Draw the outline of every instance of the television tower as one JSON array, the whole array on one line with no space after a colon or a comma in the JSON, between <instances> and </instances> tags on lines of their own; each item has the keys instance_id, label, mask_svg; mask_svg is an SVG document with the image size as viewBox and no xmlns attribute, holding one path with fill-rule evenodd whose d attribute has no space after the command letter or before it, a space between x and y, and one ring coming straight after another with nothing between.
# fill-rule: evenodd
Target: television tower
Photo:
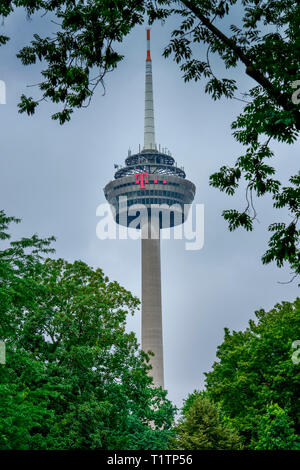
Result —
<instances>
[{"instance_id":1,"label":"television tower","mask_svg":"<svg viewBox=\"0 0 300 470\"><path fill-rule=\"evenodd\" d=\"M141 203L145 209L146 215L136 228L141 230L142 298L142 350L146 351L152 351L155 355L149 357L152 368L149 372L153 378L154 385L164 387L163 346L161 285L160 240L160 229L181 224L186 220L187 213L184 209L184 204L191 204L195 194L195 185L187 180L183 167L178 167L170 153L167 149L157 149L155 137L152 73L152 63L150 49L150 29L147 29L147 44L145 90L144 143L144 148L134 155L129 152L124 165L115 172L114 179L105 186L104 191L105 197L114 209L113 211L116 223L129 227L136 216L132 216L133 205L138 210ZM122 200L125 196L127 204L123 205Z\"/></svg>"}]
</instances>

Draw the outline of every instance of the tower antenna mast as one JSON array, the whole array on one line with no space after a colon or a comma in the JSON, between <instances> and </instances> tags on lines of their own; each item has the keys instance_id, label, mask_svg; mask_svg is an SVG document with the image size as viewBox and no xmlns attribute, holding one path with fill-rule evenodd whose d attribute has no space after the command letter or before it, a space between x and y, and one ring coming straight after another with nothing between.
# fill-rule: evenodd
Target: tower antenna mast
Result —
<instances>
[{"instance_id":1,"label":"tower antenna mast","mask_svg":"<svg viewBox=\"0 0 300 470\"><path fill-rule=\"evenodd\" d=\"M155 138L154 110L153 90L152 69L152 65L150 45L150 30L149 27L146 31L147 35L147 49L146 62L145 85L145 106L144 129L144 150L152 149L156 149Z\"/></svg>"}]
</instances>

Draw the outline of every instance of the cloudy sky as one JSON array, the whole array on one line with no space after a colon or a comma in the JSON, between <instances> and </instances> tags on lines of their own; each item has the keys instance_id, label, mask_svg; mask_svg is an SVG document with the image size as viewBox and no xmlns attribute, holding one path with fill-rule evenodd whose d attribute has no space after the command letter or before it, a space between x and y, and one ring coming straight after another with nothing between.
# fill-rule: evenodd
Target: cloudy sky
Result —
<instances>
[{"instance_id":1,"label":"cloudy sky","mask_svg":"<svg viewBox=\"0 0 300 470\"><path fill-rule=\"evenodd\" d=\"M240 101L223 99L215 102L204 92L204 83L184 83L177 65L170 59L163 59L162 54L174 22L162 26L158 23L152 27L152 51L156 130L156 142L169 148L179 165L184 165L187 176L197 187L195 202L205 204L205 240L203 250L187 252L184 240L163 240L161 250L165 384L170 399L179 407L189 392L204 386L204 373L210 369L216 358L216 349L223 339L225 326L235 330L245 329L255 310L262 308L267 310L282 300L293 301L298 294L297 283L279 284L290 279L289 269L279 269L274 265L263 266L260 259L266 249L268 237L266 229L269 223L289 219L288 215L272 209L270 198L255 201L259 221L251 234L243 231L229 232L221 214L224 209L245 207L243 187L234 197L230 197L209 186L209 176L222 165L233 163L243 150L232 136L230 125L244 105ZM117 69L106 78L106 95L100 87L89 108L75 112L70 123L61 126L49 116L59 109L49 103L43 103L33 117L18 114L17 105L21 93L38 94L38 90L26 87L40 81L40 65L24 68L14 54L30 40L34 31L46 35L55 28L46 17L27 21L24 11L19 10L1 25L1 34L8 34L12 40L0 50L0 79L7 83L7 105L0 105L1 137L0 201L7 214L22 218L22 222L14 231L15 236L28 236L37 232L42 238L53 234L57 237L56 256L72 261L80 259L95 267L101 267L108 276L139 296L141 292L141 257L140 240L99 240L96 235L96 207L105 201L103 188L114 176L114 163L123 164L129 148L134 152L143 141L144 84L145 56L145 25L136 28L118 48L126 56ZM281 181L287 184L289 176L298 170L299 145L289 146L275 144L276 156L274 163ZM247 91L253 83L241 68L226 75L219 61L212 59L213 66L219 75L238 78L239 92ZM141 315L137 311L135 316L128 319L128 330L133 330L140 341ZM239 13L237 9L230 22L238 21ZM205 53L200 47L199 54Z\"/></svg>"}]
</instances>

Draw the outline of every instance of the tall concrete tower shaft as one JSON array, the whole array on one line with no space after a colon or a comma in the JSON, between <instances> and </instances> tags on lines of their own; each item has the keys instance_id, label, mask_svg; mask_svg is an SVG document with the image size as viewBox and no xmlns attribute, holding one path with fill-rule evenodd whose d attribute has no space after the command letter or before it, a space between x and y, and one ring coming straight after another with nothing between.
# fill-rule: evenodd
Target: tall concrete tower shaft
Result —
<instances>
[{"instance_id":1,"label":"tall concrete tower shaft","mask_svg":"<svg viewBox=\"0 0 300 470\"><path fill-rule=\"evenodd\" d=\"M156 386L164 387L163 345L162 312L161 289L161 270L160 247L160 228L157 232L157 238L152 237L151 230L156 227L154 222L153 226L149 218L142 228L141 252L142 276L142 326L141 331L142 345L142 349L146 352L150 350L154 353L154 357L150 355L150 363L152 367L150 373Z\"/></svg>"},{"instance_id":2,"label":"tall concrete tower shaft","mask_svg":"<svg viewBox=\"0 0 300 470\"><path fill-rule=\"evenodd\" d=\"M162 314L161 281L160 237L160 229L180 225L186 220L188 213L186 206L190 207L195 195L195 185L190 181L186 179L186 175L183 167L179 167L167 149L157 150L155 139L152 74L152 66L150 48L150 30L147 28L147 50L146 63L145 94L144 149L136 154L128 153L124 166L118 167L113 179L104 188L105 197L113 207L113 213L117 224L129 227L134 227L141 230L142 318L142 350L151 351L155 354L149 358L152 369L148 372L153 378L154 386L164 386L163 343ZM141 212L145 213L138 224L134 224L136 218ZM125 198L126 204L122 202Z\"/></svg>"}]
</instances>

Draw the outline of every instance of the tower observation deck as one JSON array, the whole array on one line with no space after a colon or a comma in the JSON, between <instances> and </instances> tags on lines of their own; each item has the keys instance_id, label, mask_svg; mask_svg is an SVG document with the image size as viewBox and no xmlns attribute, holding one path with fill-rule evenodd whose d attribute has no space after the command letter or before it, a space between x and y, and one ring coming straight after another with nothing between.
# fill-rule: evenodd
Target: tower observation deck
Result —
<instances>
[{"instance_id":1,"label":"tower observation deck","mask_svg":"<svg viewBox=\"0 0 300 470\"><path fill-rule=\"evenodd\" d=\"M160 229L177 225L184 223L187 215L187 210L184 211L184 205L191 204L195 195L195 185L187 179L183 167L178 167L174 159L168 151L157 149L155 138L152 74L152 65L150 49L150 30L147 28L147 51L146 62L145 97L144 148L134 155L129 154L125 161L125 165L115 172L114 179L105 186L104 193L107 200L114 208L115 222L128 227L136 216L131 215L130 208L138 208L141 203L146 210L146 217L142 224L138 225L136 229L142 229L142 233L147 233L147 237L142 236L142 349L147 352L149 350L153 352L155 356L150 356L151 373L155 386L164 386L163 348L161 294L160 243ZM153 226L159 229L155 236L151 230ZM126 198L125 206L121 201ZM126 217L121 216L126 212Z\"/></svg>"}]
</instances>

